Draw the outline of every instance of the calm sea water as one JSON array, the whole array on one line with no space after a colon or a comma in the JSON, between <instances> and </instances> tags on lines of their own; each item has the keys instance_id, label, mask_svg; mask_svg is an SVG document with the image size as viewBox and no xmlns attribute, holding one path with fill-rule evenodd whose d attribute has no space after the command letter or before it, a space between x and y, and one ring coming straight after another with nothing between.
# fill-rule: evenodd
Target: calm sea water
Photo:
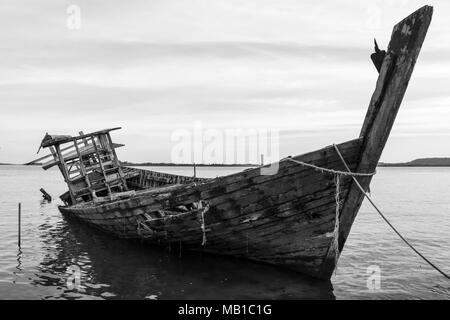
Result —
<instances>
[{"instance_id":1,"label":"calm sea water","mask_svg":"<svg viewBox=\"0 0 450 320\"><path fill-rule=\"evenodd\" d=\"M330 282L322 282L291 272L265 265L234 259L182 252L180 256L166 249L154 248L112 238L75 221L62 217L57 208L59 195L66 190L58 170L44 172L40 167L26 166L0 166L0 299L247 299L251 298L268 299L450 299L450 282L426 264L404 245L365 201L360 211L340 259L337 270ZM450 168L380 168L372 184L372 197L394 224L417 248L445 271L450 274ZM243 170L238 168L198 168L198 176L213 177ZM79 288L70 290L67 286L68 269L72 266L79 266L81 274ZM22 248L17 247L17 203L22 202ZM192 175L192 168L168 168L160 167L155 170ZM42 202L39 190L42 186L55 198L52 203Z\"/></svg>"}]
</instances>

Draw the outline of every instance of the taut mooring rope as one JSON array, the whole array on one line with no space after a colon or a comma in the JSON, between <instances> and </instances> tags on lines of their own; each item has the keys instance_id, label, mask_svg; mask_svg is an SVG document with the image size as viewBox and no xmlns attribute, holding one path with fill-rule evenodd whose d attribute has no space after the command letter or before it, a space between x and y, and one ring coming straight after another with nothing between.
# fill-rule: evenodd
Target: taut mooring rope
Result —
<instances>
[{"instance_id":1,"label":"taut mooring rope","mask_svg":"<svg viewBox=\"0 0 450 320\"><path fill-rule=\"evenodd\" d=\"M353 180L358 187L378 213L383 219L400 238L402 240L418 255L433 268L440 273L445 277L450 280L450 276L448 275L430 261L424 256L412 245L405 239L389 221L375 204L370 197L365 191L355 177L356 176L352 176ZM337 146L335 144L334 147L345 167L348 172L352 172L351 171L344 159Z\"/></svg>"}]
</instances>

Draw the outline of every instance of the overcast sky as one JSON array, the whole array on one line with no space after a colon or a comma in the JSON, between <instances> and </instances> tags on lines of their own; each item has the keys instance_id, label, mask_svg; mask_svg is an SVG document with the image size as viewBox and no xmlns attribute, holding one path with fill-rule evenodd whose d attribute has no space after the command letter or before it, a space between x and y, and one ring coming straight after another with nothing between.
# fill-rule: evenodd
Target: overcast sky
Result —
<instances>
[{"instance_id":1,"label":"overcast sky","mask_svg":"<svg viewBox=\"0 0 450 320\"><path fill-rule=\"evenodd\" d=\"M369 58L375 36L382 48L386 47L394 24L424 4L434 5L434 17L396 122L381 161L405 161L421 157L450 155L450 1L379 0L381 1L201 0L104 1L82 0L75 1L45 0L36 1L1 0L0 8L0 162L25 162L33 159L41 139L46 132L57 134L74 134L80 130L87 132L122 125L123 130L113 133L113 139L127 146L118 150L121 160L136 161L170 161L173 130L192 127L195 121L201 121L207 128L271 128L280 130L281 156L300 154L323 146L357 137L377 78L377 73ZM81 8L81 29L70 29L67 25L67 7L74 4Z\"/></svg>"}]
</instances>

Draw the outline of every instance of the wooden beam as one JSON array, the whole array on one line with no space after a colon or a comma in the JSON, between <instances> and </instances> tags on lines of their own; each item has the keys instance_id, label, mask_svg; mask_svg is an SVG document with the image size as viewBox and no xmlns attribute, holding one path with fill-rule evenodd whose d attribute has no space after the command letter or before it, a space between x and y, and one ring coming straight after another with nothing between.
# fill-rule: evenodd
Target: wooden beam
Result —
<instances>
[{"instance_id":1,"label":"wooden beam","mask_svg":"<svg viewBox=\"0 0 450 320\"><path fill-rule=\"evenodd\" d=\"M112 139L109 132L106 134L112 154L113 160L118 169L118 172L120 177L123 184L123 188L127 191L128 191L128 187L124 178L124 173L123 173L121 165L118 159Z\"/></svg>"},{"instance_id":2,"label":"wooden beam","mask_svg":"<svg viewBox=\"0 0 450 320\"><path fill-rule=\"evenodd\" d=\"M96 152L101 170L103 176L105 181L105 185L108 191L108 195L111 195L111 189L107 180L106 174L102 161L101 156L96 143L95 140L95 136L92 135L91 138L93 144Z\"/></svg>"},{"instance_id":3,"label":"wooden beam","mask_svg":"<svg viewBox=\"0 0 450 320\"><path fill-rule=\"evenodd\" d=\"M83 136L81 139L82 139L82 144L83 142L86 147L88 146L88 142L86 138L87 137L84 137L84 133L83 131L79 131L79 136Z\"/></svg>"},{"instance_id":4,"label":"wooden beam","mask_svg":"<svg viewBox=\"0 0 450 320\"><path fill-rule=\"evenodd\" d=\"M70 179L69 175L64 158L63 157L60 150L60 146L59 145L55 145L56 152L60 161L60 162L59 166L61 171L68 186L70 196L73 204L76 204L76 200L72 191L72 189L70 183Z\"/></svg>"},{"instance_id":5,"label":"wooden beam","mask_svg":"<svg viewBox=\"0 0 450 320\"><path fill-rule=\"evenodd\" d=\"M78 154L80 167L81 173L85 179L85 181L91 193L92 199L96 198L95 192L92 189L91 183L85 167L83 161L82 155L78 147L77 141L78 140L74 139L74 143L77 154Z\"/></svg>"},{"instance_id":6,"label":"wooden beam","mask_svg":"<svg viewBox=\"0 0 450 320\"><path fill-rule=\"evenodd\" d=\"M357 172L369 173L374 171L386 143L407 87L431 20L433 10L432 6L424 6L394 26L386 56L382 65L374 93L371 100L361 133L364 140ZM342 208L340 215L339 238L339 251L341 251L348 236L355 218L365 196L353 182ZM335 267L334 254L329 250L327 257L322 265L322 273L331 275ZM362 187L367 191L372 177L359 177L358 180Z\"/></svg>"}]
</instances>

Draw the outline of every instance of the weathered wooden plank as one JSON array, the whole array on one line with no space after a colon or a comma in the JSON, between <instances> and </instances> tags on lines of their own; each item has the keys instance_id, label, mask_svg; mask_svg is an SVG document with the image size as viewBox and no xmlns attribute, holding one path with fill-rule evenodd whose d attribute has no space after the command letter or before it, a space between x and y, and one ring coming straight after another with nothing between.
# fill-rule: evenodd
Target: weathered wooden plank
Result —
<instances>
[{"instance_id":1,"label":"weathered wooden plank","mask_svg":"<svg viewBox=\"0 0 450 320\"><path fill-rule=\"evenodd\" d=\"M328 175L320 173L308 168L295 164L291 169L296 169L295 174L291 173L283 175L279 174L270 176L263 181L259 180L255 182L244 179L241 181L233 184L233 187L229 187L224 181L220 181L214 182L219 190L213 193L210 193L210 189L215 187L210 184L203 184L198 187L186 188L180 187L175 190L171 190L162 194L157 196L156 201L161 202L168 200L174 205L190 203L201 199L210 200L216 205L230 198L235 198L239 196L233 195L233 193L241 190L245 193L250 193L249 189L252 187L258 188L259 187L263 188L266 183L270 183L274 181L282 181L283 178L301 179L314 176L315 180ZM337 160L328 166L330 169L341 169L342 164L341 160ZM350 158L349 163L350 167L353 169L356 164L354 162L355 158ZM206 189L203 193L200 189Z\"/></svg>"},{"instance_id":2,"label":"weathered wooden plank","mask_svg":"<svg viewBox=\"0 0 450 320\"><path fill-rule=\"evenodd\" d=\"M382 65L376 88L369 105L369 110L362 131L364 141L361 159L357 171L362 172L371 172L375 169L385 145L397 114L402 100L405 93L417 59L431 21L433 10L432 6L424 6L403 20L394 27L385 58ZM349 234L354 220L364 198L358 187L353 183L342 210L340 222L339 245L339 251L342 249ZM330 252L322 268L323 275L327 276L331 274L335 264L333 254ZM372 178L358 178L359 183L366 191Z\"/></svg>"},{"instance_id":3,"label":"weathered wooden plank","mask_svg":"<svg viewBox=\"0 0 450 320\"><path fill-rule=\"evenodd\" d=\"M332 219L334 220L334 215L335 205L333 197L327 197L314 201L310 201L307 205L303 205L300 213L298 206L287 206L282 209L279 206L278 214L274 213L268 208L264 209L270 214L266 214L263 209L260 212L262 216L261 218L248 224L237 222L232 226L228 223L224 221L222 227L213 227L210 222L206 218L206 227L212 231L208 234L208 239L222 238L226 239L231 234L242 234L247 231L262 230L268 234L271 233L266 229L274 226L279 231L286 229L286 225L291 221L295 221L305 223L305 231L308 223L313 229L317 223L317 230L321 230L320 223L323 211L331 212ZM173 231L173 236L178 239L189 240L188 231L194 231L194 237L196 240L200 230L199 225L199 217L193 219L194 228L189 229L185 226L178 228ZM161 226L161 230L169 230L168 226Z\"/></svg>"},{"instance_id":4,"label":"weathered wooden plank","mask_svg":"<svg viewBox=\"0 0 450 320\"><path fill-rule=\"evenodd\" d=\"M208 218L205 218L206 226L210 231L210 238L219 237L225 237L229 234L242 232L250 230L264 230L264 227L275 223L282 229L286 227L282 224L278 224L293 220L311 224L320 222L323 205L327 209L332 205L334 209L334 204L327 196L316 200L312 201L305 205L300 206L304 209L300 209L298 204L291 202L287 204L285 202L283 209L281 206L264 208L246 216L248 220L254 215L260 216L249 223L242 223L243 216L232 219L224 220L213 223L209 222ZM185 219L183 223L190 223L194 227L183 224L162 225L152 225L153 228L161 230L173 231L176 234L188 238L188 232L198 233L200 222L200 217L195 217L190 221Z\"/></svg>"},{"instance_id":5,"label":"weathered wooden plank","mask_svg":"<svg viewBox=\"0 0 450 320\"><path fill-rule=\"evenodd\" d=\"M213 198L201 193L199 195L199 190L194 186L187 188L180 186L171 186L173 187L162 188L158 190L152 190L148 192L144 192L137 195L135 203L140 201L139 206L144 204L147 206L153 204L157 207L157 203L164 203L164 201L169 200L175 205L183 204L204 199L211 200L217 205L227 200L232 197L237 197L231 194L222 194ZM123 200L125 201L109 203L102 206L92 207L88 205L74 208L76 210L79 208L85 211L85 214L91 214L92 210L102 213L106 211L118 209L116 208L126 209L132 208L133 204L133 201ZM296 175L291 177L300 181L309 177L317 177L315 179L327 176L310 169L293 163L292 170L296 168ZM280 176L278 175L273 175L264 182L258 181L257 185L263 188L265 183L269 183L288 177L289 179L289 175ZM236 190L230 189L234 191L244 190L244 192L249 192L248 188L251 185L255 185L251 182L245 181L241 183L239 188L235 187ZM329 167L333 169L338 169L337 165L342 165L340 160L336 160ZM355 164L353 163L356 158L349 159L349 164L352 169ZM211 187L208 183L208 186L201 185L207 189ZM308 180L305 180L306 183L312 183ZM323 165L319 161L318 165ZM219 184L219 182L214 183Z\"/></svg>"},{"instance_id":6,"label":"weathered wooden plank","mask_svg":"<svg viewBox=\"0 0 450 320\"><path fill-rule=\"evenodd\" d=\"M334 217L332 213L333 208L328 207L323 212L324 215L313 223L309 223L306 221L297 221L294 214L288 218L279 221L277 222L290 223L289 227L284 227L274 223L268 223L264 226L252 228L233 233L232 237L222 236L219 237L210 232L207 237L208 238L207 247L211 247L219 252L223 251L236 252L244 250L248 243L255 247L264 247L266 252L274 251L285 248L291 241L287 236L292 235L297 243L302 243L306 246L314 246L313 240L318 239L326 240L329 246L332 239L324 237L318 237L318 235L324 235L331 232L334 226ZM237 239L234 244L231 243Z\"/></svg>"},{"instance_id":7,"label":"weathered wooden plank","mask_svg":"<svg viewBox=\"0 0 450 320\"><path fill-rule=\"evenodd\" d=\"M119 225L123 223L132 223L133 227L130 229L133 229L136 224L135 220L129 219L122 219L122 218L117 221L105 221L101 219L99 221L93 222L102 224L109 223ZM185 227L180 227L173 232L180 237L186 240L187 232L192 230L190 230ZM199 217L194 217L196 218L191 219L195 226L194 230L195 232L195 238L197 238L200 233L200 223ZM257 224L253 223L247 226L245 225L239 227L244 227L255 228ZM331 202L328 204L333 206L332 211L334 211L334 202L332 201L333 197L327 197L327 199L331 199ZM311 207L305 207L305 210L309 210L311 212L313 202L310 202ZM233 228L225 229L226 230L233 231L235 234L238 230ZM162 226L160 230L169 230L168 226ZM277 226L282 228L284 224L278 224ZM174 240L178 240L177 236ZM223 228L218 229L223 231ZM321 205L319 202L317 205ZM285 208L286 210L290 208ZM158 227L154 229L159 229ZM318 229L320 228L318 225ZM263 222L263 220L260 221ZM287 216L282 216L285 217ZM88 219L91 220L93 219ZM151 226L154 227L156 226Z\"/></svg>"}]
</instances>

